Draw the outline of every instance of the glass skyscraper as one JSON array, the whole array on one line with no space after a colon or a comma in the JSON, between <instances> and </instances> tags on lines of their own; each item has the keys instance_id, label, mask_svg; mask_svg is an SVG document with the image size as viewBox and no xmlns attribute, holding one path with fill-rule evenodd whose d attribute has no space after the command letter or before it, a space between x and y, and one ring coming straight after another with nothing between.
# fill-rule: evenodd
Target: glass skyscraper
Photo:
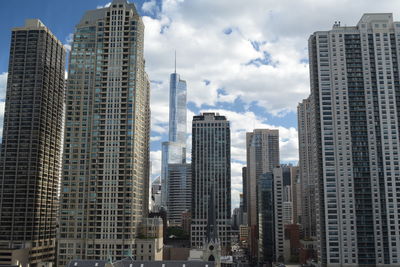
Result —
<instances>
[{"instance_id":1,"label":"glass skyscraper","mask_svg":"<svg viewBox=\"0 0 400 267\"><path fill-rule=\"evenodd\" d=\"M169 142L162 142L162 166L161 170L162 192L162 206L168 210L169 195L170 185L168 175L168 164L184 164L186 161L186 146L187 124L187 108L186 104L187 90L186 81L180 79L180 75L175 72L170 75L169 114Z\"/></svg>"},{"instance_id":2,"label":"glass skyscraper","mask_svg":"<svg viewBox=\"0 0 400 267\"><path fill-rule=\"evenodd\" d=\"M186 144L187 126L187 106L186 108L187 100L187 90L186 81L180 79L180 75L175 72L170 75L170 89L169 112L169 142L176 142Z\"/></svg>"}]
</instances>

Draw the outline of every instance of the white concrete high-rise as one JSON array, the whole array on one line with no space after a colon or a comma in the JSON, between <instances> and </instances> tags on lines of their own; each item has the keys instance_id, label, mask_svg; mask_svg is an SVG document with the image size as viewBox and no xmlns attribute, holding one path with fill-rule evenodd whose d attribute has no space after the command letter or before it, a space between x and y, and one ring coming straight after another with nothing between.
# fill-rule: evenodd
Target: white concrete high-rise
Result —
<instances>
[{"instance_id":1,"label":"white concrete high-rise","mask_svg":"<svg viewBox=\"0 0 400 267\"><path fill-rule=\"evenodd\" d=\"M284 213L284 172L282 166L277 166L272 170L273 176L273 182L274 214L274 227L275 231L274 235L275 261L280 262L284 262L289 259L284 259L284 219L283 221Z\"/></svg>"},{"instance_id":2,"label":"white concrete high-rise","mask_svg":"<svg viewBox=\"0 0 400 267\"><path fill-rule=\"evenodd\" d=\"M86 12L76 27L70 57L66 99L65 133L60 217L60 236L58 250L58 266L64 266L72 259L106 259L119 260L130 255L135 255L135 240L137 233L137 223L148 214L149 186L150 83L145 72L145 62L143 53L144 43L144 24L133 3L129 3L125 0L113 0L109 7L101 8Z\"/></svg>"},{"instance_id":3,"label":"white concrete high-rise","mask_svg":"<svg viewBox=\"0 0 400 267\"><path fill-rule=\"evenodd\" d=\"M316 237L315 189L315 173L312 168L312 149L313 149L311 137L312 130L311 119L311 103L309 97L298 104L297 110L298 122L299 155L299 170L301 186L301 214L302 212L301 220L301 224L303 232L305 238L312 239Z\"/></svg>"},{"instance_id":4,"label":"white concrete high-rise","mask_svg":"<svg viewBox=\"0 0 400 267\"><path fill-rule=\"evenodd\" d=\"M317 211L318 260L321 265L330 267L343 266L400 266L400 194L400 163L399 159L400 147L400 75L399 71L400 57L400 22L394 22L392 14L388 13L364 14L356 26L341 26L339 22L335 23L332 29L327 31L318 31L311 35L309 42L311 85L311 171L315 175Z\"/></svg>"}]
</instances>

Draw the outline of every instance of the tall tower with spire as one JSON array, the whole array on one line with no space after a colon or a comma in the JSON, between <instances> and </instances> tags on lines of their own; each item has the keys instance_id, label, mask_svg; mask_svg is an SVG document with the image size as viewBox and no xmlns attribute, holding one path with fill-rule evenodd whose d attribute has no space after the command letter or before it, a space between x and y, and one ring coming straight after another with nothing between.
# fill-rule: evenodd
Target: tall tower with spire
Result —
<instances>
[{"instance_id":1,"label":"tall tower with spire","mask_svg":"<svg viewBox=\"0 0 400 267\"><path fill-rule=\"evenodd\" d=\"M149 195L149 146L150 112L149 98L150 92L149 80L145 72L145 64L143 52L144 40L144 24L133 3L123 0L113 0L109 7L93 10L86 12L76 27L70 59L66 98L65 134L62 183L61 191L60 234L58 250L58 266L64 266L72 259L106 259L119 260L129 255L136 255L135 240L137 233L137 225L142 217L147 216Z\"/></svg>"},{"instance_id":2,"label":"tall tower with spire","mask_svg":"<svg viewBox=\"0 0 400 267\"><path fill-rule=\"evenodd\" d=\"M180 173L188 173L182 169L183 168L190 168L190 165L186 164L186 147L187 125L187 88L186 81L180 79L180 75L176 71L176 51L175 54L175 65L174 72L170 76L169 108L169 137L168 142L162 142L162 165L161 170L162 192L162 205L169 211L168 214L169 219L172 223L181 221L179 212L169 209L177 207L185 207L185 209L190 209L190 202L185 201L177 205L174 203L170 203L171 190L174 190L169 175L169 164L182 164L181 169ZM181 181L188 181L187 177L182 177ZM186 182L185 189L190 190L189 186Z\"/></svg>"}]
</instances>

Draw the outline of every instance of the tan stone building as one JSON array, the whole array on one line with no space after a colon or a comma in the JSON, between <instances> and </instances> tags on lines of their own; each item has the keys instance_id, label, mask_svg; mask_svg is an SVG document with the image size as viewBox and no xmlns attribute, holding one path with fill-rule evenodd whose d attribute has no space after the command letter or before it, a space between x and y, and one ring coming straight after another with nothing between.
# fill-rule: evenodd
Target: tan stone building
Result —
<instances>
[{"instance_id":1,"label":"tan stone building","mask_svg":"<svg viewBox=\"0 0 400 267\"><path fill-rule=\"evenodd\" d=\"M135 241L137 233L136 227L141 218L147 217L149 193L149 145L150 113L149 98L150 94L149 81L144 69L145 63L143 54L144 38L144 24L133 3L129 3L125 0L114 0L108 7L87 11L76 27L70 57L66 97L65 136L61 196L60 235L58 251L59 266L63 266L72 259L105 259L120 260L128 255L132 255L136 247Z\"/></svg>"}]
</instances>

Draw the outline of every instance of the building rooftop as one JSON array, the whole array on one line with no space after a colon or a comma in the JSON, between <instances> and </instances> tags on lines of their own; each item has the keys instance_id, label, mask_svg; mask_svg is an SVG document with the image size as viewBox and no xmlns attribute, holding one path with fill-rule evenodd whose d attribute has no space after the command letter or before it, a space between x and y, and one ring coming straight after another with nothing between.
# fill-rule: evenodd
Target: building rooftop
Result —
<instances>
[{"instance_id":1,"label":"building rooftop","mask_svg":"<svg viewBox=\"0 0 400 267\"><path fill-rule=\"evenodd\" d=\"M197 115L193 117L193 121L208 121L221 120L225 120L226 122L227 118L226 117L219 114L220 113L207 112L205 113L200 114L202 115Z\"/></svg>"},{"instance_id":2,"label":"building rooftop","mask_svg":"<svg viewBox=\"0 0 400 267\"><path fill-rule=\"evenodd\" d=\"M215 262L195 261L137 261L127 258L120 261L113 262L112 264L107 261L103 260L74 260L68 263L66 267L215 267Z\"/></svg>"},{"instance_id":3,"label":"building rooftop","mask_svg":"<svg viewBox=\"0 0 400 267\"><path fill-rule=\"evenodd\" d=\"M101 260L74 260L70 262L69 262L66 267L105 267L105 266L108 262L109 261Z\"/></svg>"},{"instance_id":4,"label":"building rooftop","mask_svg":"<svg viewBox=\"0 0 400 267\"><path fill-rule=\"evenodd\" d=\"M214 262L194 261L133 261L130 259L125 259L120 261L112 263L114 267L215 267Z\"/></svg>"}]
</instances>

